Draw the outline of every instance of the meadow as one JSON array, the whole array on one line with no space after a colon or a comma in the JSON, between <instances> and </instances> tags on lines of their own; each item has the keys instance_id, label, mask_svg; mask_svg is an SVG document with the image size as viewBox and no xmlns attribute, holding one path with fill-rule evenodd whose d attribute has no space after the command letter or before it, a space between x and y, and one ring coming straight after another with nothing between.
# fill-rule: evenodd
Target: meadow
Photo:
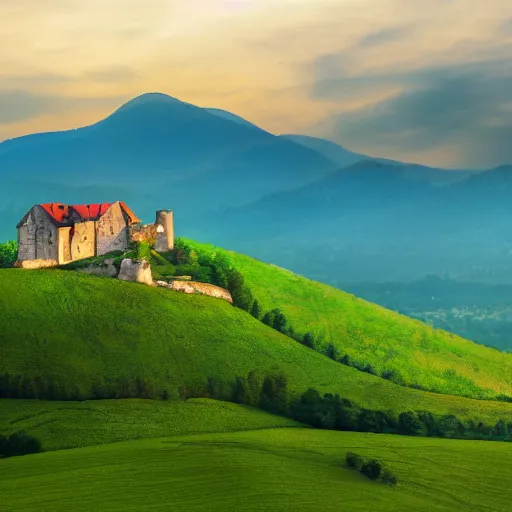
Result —
<instances>
[{"instance_id":1,"label":"meadow","mask_svg":"<svg viewBox=\"0 0 512 512\"><path fill-rule=\"evenodd\" d=\"M425 324L361 299L337 289L308 279L276 266L259 261L244 255L207 245L185 240L187 244L199 253L226 255L232 264L244 277L245 281L265 311L277 308L281 309L294 329L300 333L312 333L319 350L325 350L329 343L335 346L340 356L346 356L360 367L366 367L369 372L382 376L388 373L393 381L408 386L441 393L482 398L491 398L501 395L512 396L512 381L508 378L512 371L512 354L504 354L494 349L477 344L441 330L436 330Z\"/></svg>"},{"instance_id":2,"label":"meadow","mask_svg":"<svg viewBox=\"0 0 512 512\"><path fill-rule=\"evenodd\" d=\"M21 431L40 440L43 451L77 448L123 441L189 434L228 432L279 427L295 427L301 425L294 421L241 405L207 399L192 399L185 401L161 401L136 399L102 400L75 402L0 399L0 433L6 436Z\"/></svg>"},{"instance_id":3,"label":"meadow","mask_svg":"<svg viewBox=\"0 0 512 512\"><path fill-rule=\"evenodd\" d=\"M382 435L283 428L214 434L189 435L118 443L99 446L44 453L0 460L0 510L21 512L60 511L153 511L160 510L221 511L229 510L262 511L295 510L301 512L334 511L429 512L462 510L469 512L504 512L512 510L512 492L509 485L512 455L512 445L501 443L416 438ZM398 485L391 487L379 481L374 482L345 466L345 456L350 450L385 462L398 477Z\"/></svg>"},{"instance_id":4,"label":"meadow","mask_svg":"<svg viewBox=\"0 0 512 512\"><path fill-rule=\"evenodd\" d=\"M336 393L370 409L396 411L423 410L486 422L492 425L501 419L512 420L512 405L504 402L476 400L432 393L405 387L341 364L277 332L226 302L204 296L180 294L172 291L66 271L51 270L31 271L9 269L0 271L0 337L0 379L8 376L18 389L29 389L38 383L51 389L53 399L91 398L98 391L112 390L141 381L158 397L164 390L169 398L177 399L184 388L204 387L209 376L230 382L255 370L263 374L278 371L286 375L290 392L301 393L311 386L321 392Z\"/></svg>"}]
</instances>

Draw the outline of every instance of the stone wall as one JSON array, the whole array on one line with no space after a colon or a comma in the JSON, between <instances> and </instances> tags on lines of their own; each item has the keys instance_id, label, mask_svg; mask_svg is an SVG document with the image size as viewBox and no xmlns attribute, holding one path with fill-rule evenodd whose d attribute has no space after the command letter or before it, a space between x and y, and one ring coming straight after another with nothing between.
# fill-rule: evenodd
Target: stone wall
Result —
<instances>
[{"instance_id":1,"label":"stone wall","mask_svg":"<svg viewBox=\"0 0 512 512\"><path fill-rule=\"evenodd\" d=\"M35 206L29 213L25 221L18 230L18 261L33 260L57 260L58 256L58 233L57 228L51 221L44 210L39 206Z\"/></svg>"},{"instance_id":2,"label":"stone wall","mask_svg":"<svg viewBox=\"0 0 512 512\"><path fill-rule=\"evenodd\" d=\"M18 268L30 269L34 269L47 268L58 266L58 261L54 259L52 260L42 260L35 259L31 260L17 261L14 266Z\"/></svg>"},{"instance_id":3,"label":"stone wall","mask_svg":"<svg viewBox=\"0 0 512 512\"><path fill-rule=\"evenodd\" d=\"M71 240L71 260L73 261L96 256L96 226L94 221L88 221L86 222L76 223L71 230L72 235Z\"/></svg>"},{"instance_id":4,"label":"stone wall","mask_svg":"<svg viewBox=\"0 0 512 512\"><path fill-rule=\"evenodd\" d=\"M142 242L146 242L153 246L155 242L156 238L157 230L157 226L153 224L148 225L136 224L130 227L130 241L139 243Z\"/></svg>"},{"instance_id":5,"label":"stone wall","mask_svg":"<svg viewBox=\"0 0 512 512\"><path fill-rule=\"evenodd\" d=\"M102 255L110 252L119 250L123 251L127 249L128 245L128 224L122 209L119 203L114 203L96 223L97 251L97 255Z\"/></svg>"},{"instance_id":6,"label":"stone wall","mask_svg":"<svg viewBox=\"0 0 512 512\"><path fill-rule=\"evenodd\" d=\"M60 227L58 230L58 260L60 264L63 264L71 261L71 240L72 236L71 227Z\"/></svg>"},{"instance_id":7,"label":"stone wall","mask_svg":"<svg viewBox=\"0 0 512 512\"><path fill-rule=\"evenodd\" d=\"M156 283L158 286L189 294L198 294L210 296L216 298L225 300L232 304L233 302L231 295L228 290L211 284L192 281L179 281L175 280L168 283L163 281L157 281Z\"/></svg>"}]
</instances>

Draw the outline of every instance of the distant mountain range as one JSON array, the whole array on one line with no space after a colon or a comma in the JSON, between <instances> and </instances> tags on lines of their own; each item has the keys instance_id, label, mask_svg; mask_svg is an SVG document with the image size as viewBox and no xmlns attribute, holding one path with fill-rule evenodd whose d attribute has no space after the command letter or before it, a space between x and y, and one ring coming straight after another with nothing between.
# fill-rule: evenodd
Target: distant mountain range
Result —
<instances>
[{"instance_id":1,"label":"distant mountain range","mask_svg":"<svg viewBox=\"0 0 512 512\"><path fill-rule=\"evenodd\" d=\"M201 108L155 92L134 99L97 124L73 130L31 135L0 143L0 215L0 240L15 236L14 226L25 211L36 202L93 202L123 199L147 222L158 208L173 208L176 212L177 233L242 251L336 285L348 282L418 279L427 274L450 273L457 277L487 280L512 279L512 230L509 226L512 167L505 166L486 172L439 169L357 154L327 140L301 135L274 135L234 114L214 108Z\"/></svg>"}]
</instances>

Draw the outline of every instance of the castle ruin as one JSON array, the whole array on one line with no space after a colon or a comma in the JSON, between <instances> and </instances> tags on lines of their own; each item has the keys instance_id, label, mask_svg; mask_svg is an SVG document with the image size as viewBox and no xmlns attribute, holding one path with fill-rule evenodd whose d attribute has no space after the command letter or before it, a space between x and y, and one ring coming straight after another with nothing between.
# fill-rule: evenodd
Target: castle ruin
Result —
<instances>
[{"instance_id":1,"label":"castle ruin","mask_svg":"<svg viewBox=\"0 0 512 512\"><path fill-rule=\"evenodd\" d=\"M83 259L106 254L115 251L125 251L132 241L149 241L158 252L166 252L173 249L174 239L173 212L169 210L157 210L155 223L144 227L129 207L122 200L112 203L77 205L67 205L59 203L38 204L33 206L24 216L18 224L18 266L25 268L39 268L56 266Z\"/></svg>"}]
</instances>

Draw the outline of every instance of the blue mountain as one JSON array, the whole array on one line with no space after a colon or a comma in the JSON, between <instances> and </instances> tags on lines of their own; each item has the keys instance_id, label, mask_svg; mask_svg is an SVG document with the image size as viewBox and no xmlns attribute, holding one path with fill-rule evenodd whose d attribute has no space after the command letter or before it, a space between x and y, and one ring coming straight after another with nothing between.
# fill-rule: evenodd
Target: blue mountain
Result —
<instances>
[{"instance_id":1,"label":"blue mountain","mask_svg":"<svg viewBox=\"0 0 512 512\"><path fill-rule=\"evenodd\" d=\"M6 141L0 144L0 178L3 184L0 194L0 203L13 202L27 210L32 203L53 201L74 202L82 187L88 186L121 191L109 199L116 200L122 191L135 198L132 205L144 218L150 219L155 208L171 207L179 210L184 226L193 217L230 206L251 202L266 194L297 187L336 169L336 164L313 150L276 136L247 122L235 122L233 117L211 112L163 94L151 93L132 99L105 119L93 125L69 131L37 134ZM15 226L17 220L9 214L10 208L4 213L0 236L5 236L5 224ZM145 196L151 196L151 202L146 201Z\"/></svg>"}]
</instances>

